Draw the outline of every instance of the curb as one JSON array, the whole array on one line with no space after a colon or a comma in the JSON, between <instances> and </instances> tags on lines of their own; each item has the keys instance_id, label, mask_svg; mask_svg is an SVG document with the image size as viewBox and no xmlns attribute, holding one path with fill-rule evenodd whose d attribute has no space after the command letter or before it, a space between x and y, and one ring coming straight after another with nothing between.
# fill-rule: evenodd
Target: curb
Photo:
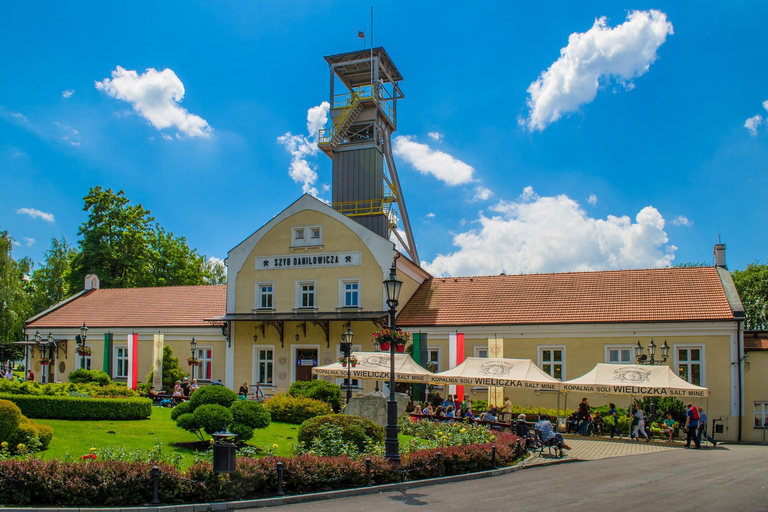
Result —
<instances>
[{"instance_id":1,"label":"curb","mask_svg":"<svg viewBox=\"0 0 768 512\"><path fill-rule=\"evenodd\" d=\"M4 512L222 512L230 510L238 510L254 508L263 508L291 504L368 495L399 490L403 490L498 476L524 470L568 463L581 462L581 459L560 459L527 465L517 465L499 469L444 477L380 485L374 486L306 494L238 501L147 507L123 507L101 508L96 507L70 508L57 507L43 508L8 508L0 506L0 510Z\"/></svg>"}]
</instances>

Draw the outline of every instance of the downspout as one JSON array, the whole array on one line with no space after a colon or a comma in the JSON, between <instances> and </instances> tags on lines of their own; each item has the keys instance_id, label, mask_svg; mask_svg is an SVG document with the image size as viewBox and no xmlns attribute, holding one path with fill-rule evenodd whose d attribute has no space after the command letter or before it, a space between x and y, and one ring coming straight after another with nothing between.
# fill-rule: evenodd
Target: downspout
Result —
<instances>
[{"instance_id":1,"label":"downspout","mask_svg":"<svg viewBox=\"0 0 768 512\"><path fill-rule=\"evenodd\" d=\"M744 359L742 355L743 349L743 331L741 328L741 318L737 322L737 345L738 357L737 366L739 387L739 391L738 395L739 399L738 430L737 441L742 442L742 431L743 409L743 392L744 388L743 381L742 365Z\"/></svg>"}]
</instances>

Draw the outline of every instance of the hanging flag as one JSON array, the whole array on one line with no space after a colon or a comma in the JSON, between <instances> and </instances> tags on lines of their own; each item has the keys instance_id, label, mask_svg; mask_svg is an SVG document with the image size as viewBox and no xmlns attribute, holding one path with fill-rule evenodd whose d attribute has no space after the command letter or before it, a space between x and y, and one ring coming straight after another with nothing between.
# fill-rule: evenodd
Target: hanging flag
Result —
<instances>
[{"instance_id":1,"label":"hanging flag","mask_svg":"<svg viewBox=\"0 0 768 512\"><path fill-rule=\"evenodd\" d=\"M138 353L138 334L132 332L132 334L127 335L128 363L127 388L137 390L138 372L138 363L137 359Z\"/></svg>"},{"instance_id":2,"label":"hanging flag","mask_svg":"<svg viewBox=\"0 0 768 512\"><path fill-rule=\"evenodd\" d=\"M503 338L488 338L488 358L503 358ZM498 407L503 406L503 399L504 387L490 386L488 389L488 401L489 405L494 405Z\"/></svg>"},{"instance_id":3,"label":"hanging flag","mask_svg":"<svg viewBox=\"0 0 768 512\"><path fill-rule=\"evenodd\" d=\"M154 334L153 347L153 380L152 384L158 393L163 387L162 375L163 371L162 361L163 357L164 334L160 333Z\"/></svg>"},{"instance_id":4,"label":"hanging flag","mask_svg":"<svg viewBox=\"0 0 768 512\"><path fill-rule=\"evenodd\" d=\"M464 333L456 333L456 367L465 361ZM462 401L464 397L464 385L457 385L454 393L459 398L455 398L455 400Z\"/></svg>"},{"instance_id":5,"label":"hanging flag","mask_svg":"<svg viewBox=\"0 0 768 512\"><path fill-rule=\"evenodd\" d=\"M104 347L103 362L102 371L106 372L111 378L113 377L112 370L112 357L113 335L112 333L104 333Z\"/></svg>"},{"instance_id":6,"label":"hanging flag","mask_svg":"<svg viewBox=\"0 0 768 512\"><path fill-rule=\"evenodd\" d=\"M364 39L365 37L365 33L361 31L358 31L357 34L358 34L358 38Z\"/></svg>"},{"instance_id":7,"label":"hanging flag","mask_svg":"<svg viewBox=\"0 0 768 512\"><path fill-rule=\"evenodd\" d=\"M464 354L464 334L456 332L454 333L449 333L449 369L451 369L462 363L465 359ZM452 395L460 394L461 395L460 399L463 399L463 394L464 386L450 385L448 393Z\"/></svg>"}]
</instances>

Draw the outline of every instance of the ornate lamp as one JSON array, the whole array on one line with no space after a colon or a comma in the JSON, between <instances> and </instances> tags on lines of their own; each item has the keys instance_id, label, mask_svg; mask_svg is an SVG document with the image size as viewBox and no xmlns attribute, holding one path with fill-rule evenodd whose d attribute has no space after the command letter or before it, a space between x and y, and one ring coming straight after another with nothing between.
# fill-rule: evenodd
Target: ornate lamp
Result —
<instances>
[{"instance_id":1,"label":"ornate lamp","mask_svg":"<svg viewBox=\"0 0 768 512\"><path fill-rule=\"evenodd\" d=\"M400 462L398 434L397 419L397 403L395 393L395 343L390 343L390 364L389 397L387 403L387 419L385 445L385 457L399 466ZM396 265L394 261L389 276L383 283L386 291L390 317L390 329L396 330L396 312L402 281L398 279L397 274Z\"/></svg>"}]
</instances>

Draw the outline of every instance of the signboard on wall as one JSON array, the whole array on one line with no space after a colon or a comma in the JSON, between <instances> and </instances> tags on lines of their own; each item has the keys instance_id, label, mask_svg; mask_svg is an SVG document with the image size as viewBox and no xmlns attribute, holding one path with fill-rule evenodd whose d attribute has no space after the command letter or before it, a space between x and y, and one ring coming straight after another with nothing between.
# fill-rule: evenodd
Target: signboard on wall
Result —
<instances>
[{"instance_id":1,"label":"signboard on wall","mask_svg":"<svg viewBox=\"0 0 768 512\"><path fill-rule=\"evenodd\" d=\"M263 270L303 268L319 268L338 267L361 266L362 258L361 252L357 251L345 252L305 254L272 255L256 256L255 261L256 270Z\"/></svg>"}]
</instances>

